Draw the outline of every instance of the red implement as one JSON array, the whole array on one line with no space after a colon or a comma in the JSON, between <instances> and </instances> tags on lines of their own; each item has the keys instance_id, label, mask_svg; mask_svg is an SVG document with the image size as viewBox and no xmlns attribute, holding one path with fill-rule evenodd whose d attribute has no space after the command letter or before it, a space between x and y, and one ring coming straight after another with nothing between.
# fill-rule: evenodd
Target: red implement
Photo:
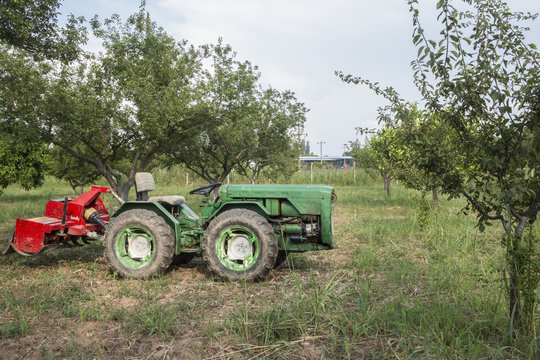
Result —
<instances>
[{"instance_id":1,"label":"red implement","mask_svg":"<svg viewBox=\"0 0 540 360\"><path fill-rule=\"evenodd\" d=\"M86 244L87 240L96 238L98 234L103 234L109 219L108 213L100 196L101 193L111 193L111 189L107 187L93 186L90 190L78 197L71 199L50 200L47 204L43 216L29 219L17 219L15 230L12 236L10 245L12 249L23 255L34 255L48 248L70 240L76 245L81 245L76 242L80 237Z\"/></svg>"}]
</instances>

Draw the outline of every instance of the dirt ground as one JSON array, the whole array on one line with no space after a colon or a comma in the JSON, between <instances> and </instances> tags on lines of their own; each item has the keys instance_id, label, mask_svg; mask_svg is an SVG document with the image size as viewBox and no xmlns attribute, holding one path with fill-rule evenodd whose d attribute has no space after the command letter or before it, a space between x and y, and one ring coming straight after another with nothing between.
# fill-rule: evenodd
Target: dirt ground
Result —
<instances>
[{"instance_id":1,"label":"dirt ground","mask_svg":"<svg viewBox=\"0 0 540 360\"><path fill-rule=\"evenodd\" d=\"M287 297L287 287L294 281L307 282L310 276L324 281L332 278L338 270L333 269L332 264L347 262L351 255L344 243L336 250L303 255L292 264L286 262L272 271L264 282L249 284L218 282L209 277L201 258L195 258L190 264L171 268L163 277L147 281L119 279L111 274L99 247L77 259L61 255L55 256L53 263L31 262L0 265L0 271L9 271L9 287L4 284L1 294L13 293L16 298L33 296L22 290L34 285L38 290L41 283L55 293L65 284L77 284L83 292L83 301L76 306L77 311L67 316L52 305L41 304L45 309L35 316L28 315L30 328L26 335L0 339L0 359L135 359L229 359L286 357L293 359L320 359L326 356L319 337L307 337L271 346L261 346L239 343L238 338L231 335L223 324L228 315L243 308L249 313ZM141 322L134 324L133 317L145 318L145 311L154 306L172 311L172 331L141 331ZM346 216L338 211L336 215L336 226L348 221ZM4 322L12 320L13 311L3 309ZM367 341L358 348L367 349L378 346ZM356 358L363 358L362 352L356 352ZM31 310L31 300L24 309ZM162 314L165 319L171 312ZM77 297L72 301L82 301ZM65 307L71 304L61 303ZM344 241L355 241L351 238Z\"/></svg>"}]
</instances>

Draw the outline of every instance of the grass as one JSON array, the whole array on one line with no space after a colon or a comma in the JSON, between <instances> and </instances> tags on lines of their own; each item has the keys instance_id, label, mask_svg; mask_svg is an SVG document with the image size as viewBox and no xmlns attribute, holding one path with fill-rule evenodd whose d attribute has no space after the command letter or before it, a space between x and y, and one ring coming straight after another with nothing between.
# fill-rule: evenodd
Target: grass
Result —
<instances>
[{"instance_id":1,"label":"grass","mask_svg":"<svg viewBox=\"0 0 540 360\"><path fill-rule=\"evenodd\" d=\"M31 358L184 358L243 359L256 358L279 359L387 359L535 359L538 355L538 340L521 338L511 343L501 280L502 249L499 244L501 230L496 225L481 233L474 227L475 219L458 213L463 202L440 200L439 204L421 204L417 193L395 185L390 200L385 196L381 185L365 176L356 185L337 186L336 235L337 250L291 256L285 264L271 272L267 280L257 284L216 282L207 275L201 259L195 259L188 266L174 267L163 276L144 281L120 279L109 272L99 244L70 249L54 250L29 258L12 255L0 258L0 354L14 358L24 353ZM26 192L15 186L8 188L0 198L0 236L6 236L16 218L39 215L48 199L70 195L70 188L49 178L43 187ZM188 188L174 184L173 178L160 173L156 178L157 194L187 194ZM343 183L342 173L324 173L329 183ZM186 195L189 206L198 211L200 198ZM107 199L108 207L114 206L114 200Z\"/></svg>"}]
</instances>

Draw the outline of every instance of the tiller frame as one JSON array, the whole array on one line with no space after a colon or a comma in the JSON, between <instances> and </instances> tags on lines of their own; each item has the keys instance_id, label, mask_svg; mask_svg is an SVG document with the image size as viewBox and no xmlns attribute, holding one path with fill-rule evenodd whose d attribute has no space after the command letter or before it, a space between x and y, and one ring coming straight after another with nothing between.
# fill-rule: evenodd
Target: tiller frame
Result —
<instances>
[{"instance_id":1,"label":"tiller frame","mask_svg":"<svg viewBox=\"0 0 540 360\"><path fill-rule=\"evenodd\" d=\"M84 244L89 244L89 241L98 239L98 235L103 235L109 221L109 214L100 196L103 193L110 193L116 195L110 187L93 186L90 190L77 197L51 200L46 204L44 216L28 219L18 218L10 236L9 246L4 250L2 254L14 251L25 256L33 256L47 249L63 245L67 247L84 246L78 242L79 238Z\"/></svg>"}]
</instances>

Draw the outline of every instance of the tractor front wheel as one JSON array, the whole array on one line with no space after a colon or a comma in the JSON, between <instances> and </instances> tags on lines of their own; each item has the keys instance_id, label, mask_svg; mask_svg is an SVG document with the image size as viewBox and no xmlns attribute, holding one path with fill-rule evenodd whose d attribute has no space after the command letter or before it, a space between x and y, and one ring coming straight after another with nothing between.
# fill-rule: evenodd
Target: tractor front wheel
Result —
<instances>
[{"instance_id":1,"label":"tractor front wheel","mask_svg":"<svg viewBox=\"0 0 540 360\"><path fill-rule=\"evenodd\" d=\"M222 213L213 220L205 233L202 245L203 257L211 273L218 277L231 280L237 280L256 281L264 279L274 266L278 252L278 243L272 227L264 217L252 211L244 209L233 209Z\"/></svg>"},{"instance_id":2,"label":"tractor front wheel","mask_svg":"<svg viewBox=\"0 0 540 360\"><path fill-rule=\"evenodd\" d=\"M124 212L114 219L108 227L104 237L105 255L111 268L123 276L135 278L148 278L164 272L171 264L174 254L174 238L170 228L162 217L148 210L137 209Z\"/></svg>"}]
</instances>

